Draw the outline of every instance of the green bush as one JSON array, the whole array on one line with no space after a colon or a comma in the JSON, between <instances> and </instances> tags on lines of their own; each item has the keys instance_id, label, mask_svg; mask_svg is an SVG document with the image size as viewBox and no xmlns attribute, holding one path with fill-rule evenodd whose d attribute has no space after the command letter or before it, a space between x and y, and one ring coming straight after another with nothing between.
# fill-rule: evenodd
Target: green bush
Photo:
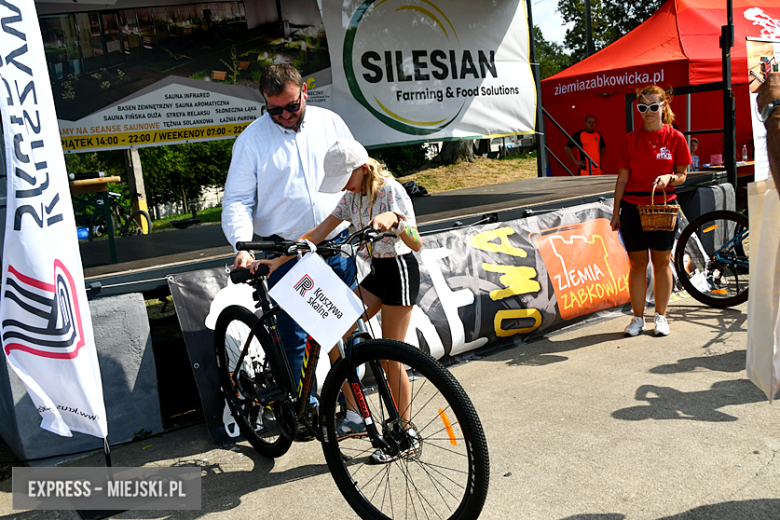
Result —
<instances>
[{"instance_id":1,"label":"green bush","mask_svg":"<svg viewBox=\"0 0 780 520\"><path fill-rule=\"evenodd\" d=\"M414 144L410 145L396 146L370 150L370 155L376 159L384 163L388 169L398 176L402 176L420 168L427 162L426 158L425 149L423 144Z\"/></svg>"}]
</instances>

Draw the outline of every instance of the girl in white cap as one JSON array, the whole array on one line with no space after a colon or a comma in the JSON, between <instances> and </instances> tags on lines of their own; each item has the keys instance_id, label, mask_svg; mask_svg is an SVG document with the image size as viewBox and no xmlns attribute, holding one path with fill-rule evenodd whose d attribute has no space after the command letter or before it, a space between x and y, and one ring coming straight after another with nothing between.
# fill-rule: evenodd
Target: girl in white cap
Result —
<instances>
[{"instance_id":1,"label":"girl in white cap","mask_svg":"<svg viewBox=\"0 0 780 520\"><path fill-rule=\"evenodd\" d=\"M349 221L358 230L370 225L379 232L390 231L396 235L362 248L358 253L371 262L371 271L354 291L366 305L367 320L382 310L382 337L404 341L419 288L419 268L413 253L420 250L422 242L418 232L412 203L404 188L371 157L360 143L352 139L340 139L328 151L324 160L325 176L320 186L319 192L330 193L346 192L330 216L300 239L307 239L316 244L322 241L344 220ZM409 422L410 384L407 375L400 362L389 362L387 368L390 385L403 418ZM338 426L340 438L366 436L365 426L349 391L345 393L348 411ZM251 267L253 273L259 264L266 264L272 272L292 257L278 257L256 261ZM394 458L377 449L371 458L378 463L390 462ZM338 349L334 348L328 353L334 363L339 357Z\"/></svg>"}]
</instances>

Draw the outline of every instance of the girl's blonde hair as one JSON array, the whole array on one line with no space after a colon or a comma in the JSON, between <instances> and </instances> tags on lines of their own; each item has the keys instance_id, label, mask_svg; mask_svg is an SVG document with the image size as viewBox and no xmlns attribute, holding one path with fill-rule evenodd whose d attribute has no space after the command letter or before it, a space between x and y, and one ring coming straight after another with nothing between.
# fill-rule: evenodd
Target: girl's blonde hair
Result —
<instances>
[{"instance_id":1,"label":"girl's blonde hair","mask_svg":"<svg viewBox=\"0 0 780 520\"><path fill-rule=\"evenodd\" d=\"M368 169L368 173L364 179L363 185L362 194L369 197L369 207L372 206L376 199L377 195L384 185L387 178L391 178L393 175L385 171L380 163L373 158L369 157L366 165Z\"/></svg>"},{"instance_id":2,"label":"girl's blonde hair","mask_svg":"<svg viewBox=\"0 0 780 520\"><path fill-rule=\"evenodd\" d=\"M671 104L673 97L672 88L669 88L668 91L656 85L649 85L636 90L637 100L644 98L649 95L654 95L658 98L659 102L664 102L662 110L662 123L671 126L674 121L675 116L671 108Z\"/></svg>"}]
</instances>

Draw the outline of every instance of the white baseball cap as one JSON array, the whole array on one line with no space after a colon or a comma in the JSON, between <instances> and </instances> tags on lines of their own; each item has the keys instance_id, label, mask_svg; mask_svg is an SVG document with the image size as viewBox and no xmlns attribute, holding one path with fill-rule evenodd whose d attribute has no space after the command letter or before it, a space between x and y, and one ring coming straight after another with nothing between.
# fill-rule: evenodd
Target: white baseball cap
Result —
<instances>
[{"instance_id":1,"label":"white baseball cap","mask_svg":"<svg viewBox=\"0 0 780 520\"><path fill-rule=\"evenodd\" d=\"M326 154L324 160L324 167L325 175L319 189L319 192L328 193L337 193L343 191L353 171L368 163L368 153L364 147L357 141L353 139L340 139L333 144Z\"/></svg>"}]
</instances>

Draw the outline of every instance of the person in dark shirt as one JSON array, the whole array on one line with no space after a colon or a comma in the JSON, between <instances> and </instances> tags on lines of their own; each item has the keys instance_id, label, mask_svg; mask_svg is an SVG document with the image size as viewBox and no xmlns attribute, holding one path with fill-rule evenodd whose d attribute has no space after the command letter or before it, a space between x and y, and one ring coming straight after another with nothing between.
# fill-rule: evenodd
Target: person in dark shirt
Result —
<instances>
[{"instance_id":1,"label":"person in dark shirt","mask_svg":"<svg viewBox=\"0 0 780 520\"><path fill-rule=\"evenodd\" d=\"M602 171L601 168L605 155L605 143L601 134L595 131L597 120L596 115L588 115L585 120L585 128L575 133L565 147L565 152L577 167L579 175L588 175L591 173L589 167L587 157L581 157L581 153L575 144L579 144L585 152L594 162L592 170L592 175L601 175Z\"/></svg>"}]
</instances>

